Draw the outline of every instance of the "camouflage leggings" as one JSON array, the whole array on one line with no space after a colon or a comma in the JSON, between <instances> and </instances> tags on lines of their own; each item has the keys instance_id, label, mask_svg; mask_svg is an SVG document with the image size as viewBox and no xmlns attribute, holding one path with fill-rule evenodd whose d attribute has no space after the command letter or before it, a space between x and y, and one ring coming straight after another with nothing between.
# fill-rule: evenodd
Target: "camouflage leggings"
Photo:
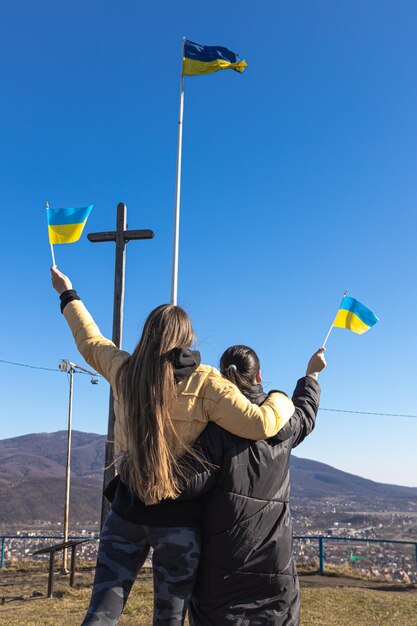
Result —
<instances>
[{"instance_id":1,"label":"camouflage leggings","mask_svg":"<svg viewBox=\"0 0 417 626\"><path fill-rule=\"evenodd\" d=\"M200 554L200 534L198 528L151 527L128 522L110 510L101 534L96 570L90 605L82 625L109 626L115 625L120 617L134 582L150 551L153 546L154 609L153 626L179 626L183 624L193 588Z\"/></svg>"}]
</instances>

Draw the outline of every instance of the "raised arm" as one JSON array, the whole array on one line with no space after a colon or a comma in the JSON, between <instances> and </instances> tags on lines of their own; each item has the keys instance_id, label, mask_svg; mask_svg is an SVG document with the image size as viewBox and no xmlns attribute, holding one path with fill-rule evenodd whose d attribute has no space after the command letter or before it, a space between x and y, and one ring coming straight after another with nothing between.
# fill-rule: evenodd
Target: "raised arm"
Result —
<instances>
[{"instance_id":1,"label":"raised arm","mask_svg":"<svg viewBox=\"0 0 417 626\"><path fill-rule=\"evenodd\" d=\"M70 279L54 266L51 270L53 288L60 294L61 304L61 309L69 325L79 351L87 363L111 383L115 382L116 373L123 361L128 357L128 353L118 349L113 342L103 336L94 320L73 289Z\"/></svg>"},{"instance_id":2,"label":"raised arm","mask_svg":"<svg viewBox=\"0 0 417 626\"><path fill-rule=\"evenodd\" d=\"M314 428L320 400L320 387L317 380L319 372L323 370L326 366L326 361L324 356L325 348L320 348L311 358L307 367L306 376L302 378L298 381L292 397L296 410L289 423L291 429L293 434L293 448L301 443L307 435L311 433Z\"/></svg>"}]
</instances>

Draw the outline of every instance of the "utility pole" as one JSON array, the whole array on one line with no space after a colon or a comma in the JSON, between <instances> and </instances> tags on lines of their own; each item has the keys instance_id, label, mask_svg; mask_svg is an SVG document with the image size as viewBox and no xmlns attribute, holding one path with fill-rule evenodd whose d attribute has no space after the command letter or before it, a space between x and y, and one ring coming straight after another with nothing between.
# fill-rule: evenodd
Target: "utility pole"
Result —
<instances>
[{"instance_id":1,"label":"utility pole","mask_svg":"<svg viewBox=\"0 0 417 626\"><path fill-rule=\"evenodd\" d=\"M65 491L64 525L63 541L68 542L69 512L70 482L70 476L72 432L72 416L73 394L73 378L74 374L78 369L92 376L91 382L96 385L98 381L97 374L91 371L77 365L67 360L61 360L59 367L60 371L68 372L69 376L69 396L68 415L67 438L66 478ZM68 574L67 561L67 549L63 548L63 560L61 573Z\"/></svg>"},{"instance_id":2,"label":"utility pole","mask_svg":"<svg viewBox=\"0 0 417 626\"><path fill-rule=\"evenodd\" d=\"M127 209L125 203L118 203L117 208L116 230L112 231L93 233L88 234L87 237L92 243L112 241L116 243L115 268L112 341L121 350L122 342L123 309L125 278L125 252L126 244L131 240L151 239L155 236L153 231L148 229L138 230L127 230ZM103 484L103 492L109 483L115 475L114 458L114 425L115 421L113 393L110 389L107 438L105 452L105 462ZM109 503L103 494L102 502L101 523L102 528L109 509Z\"/></svg>"}]
</instances>

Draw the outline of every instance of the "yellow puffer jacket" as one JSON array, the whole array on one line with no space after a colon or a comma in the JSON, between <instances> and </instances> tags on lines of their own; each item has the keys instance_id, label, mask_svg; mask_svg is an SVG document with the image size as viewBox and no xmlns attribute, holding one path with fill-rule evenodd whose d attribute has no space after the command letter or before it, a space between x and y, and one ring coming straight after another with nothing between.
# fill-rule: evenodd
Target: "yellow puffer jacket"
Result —
<instances>
[{"instance_id":1,"label":"yellow puffer jacket","mask_svg":"<svg viewBox=\"0 0 417 626\"><path fill-rule=\"evenodd\" d=\"M172 417L175 421L177 432L182 441L187 444L193 444L209 421L214 421L220 426L234 434L253 440L261 440L275 435L288 421L295 410L292 402L284 393L272 392L261 406L252 403L239 391L235 385L223 377L215 368L202 364L187 379L177 384L177 401ZM115 431L115 447L117 455L126 450L124 425L124 410L122 400L118 394L115 382L118 369L129 354L119 349L109 340L104 337L83 303L79 300L73 300L66 305L63 312L72 332L78 349L85 361L106 379L112 387L114 398L114 409L116 418Z\"/></svg>"}]
</instances>

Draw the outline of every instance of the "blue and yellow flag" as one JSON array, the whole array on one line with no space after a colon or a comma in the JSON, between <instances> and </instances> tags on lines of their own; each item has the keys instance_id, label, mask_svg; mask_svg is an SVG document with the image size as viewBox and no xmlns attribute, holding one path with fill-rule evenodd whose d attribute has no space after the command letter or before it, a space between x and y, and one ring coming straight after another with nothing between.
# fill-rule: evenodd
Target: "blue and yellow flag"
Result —
<instances>
[{"instance_id":1,"label":"blue and yellow flag","mask_svg":"<svg viewBox=\"0 0 417 626\"><path fill-rule=\"evenodd\" d=\"M207 46L186 40L184 46L184 51L182 71L184 76L202 75L225 69L232 69L242 73L247 65L245 60L241 60L237 54L223 47L217 46Z\"/></svg>"},{"instance_id":2,"label":"blue and yellow flag","mask_svg":"<svg viewBox=\"0 0 417 626\"><path fill-rule=\"evenodd\" d=\"M94 205L90 205L86 207L76 208L64 208L56 209L46 208L47 216L49 240L50 244L64 244L76 242L80 238L87 219Z\"/></svg>"},{"instance_id":3,"label":"blue and yellow flag","mask_svg":"<svg viewBox=\"0 0 417 626\"><path fill-rule=\"evenodd\" d=\"M379 318L372 313L368 308L352 297L346 295L343 299L334 321L333 326L348 329L358 334L362 334L368 330L378 322Z\"/></svg>"}]
</instances>

